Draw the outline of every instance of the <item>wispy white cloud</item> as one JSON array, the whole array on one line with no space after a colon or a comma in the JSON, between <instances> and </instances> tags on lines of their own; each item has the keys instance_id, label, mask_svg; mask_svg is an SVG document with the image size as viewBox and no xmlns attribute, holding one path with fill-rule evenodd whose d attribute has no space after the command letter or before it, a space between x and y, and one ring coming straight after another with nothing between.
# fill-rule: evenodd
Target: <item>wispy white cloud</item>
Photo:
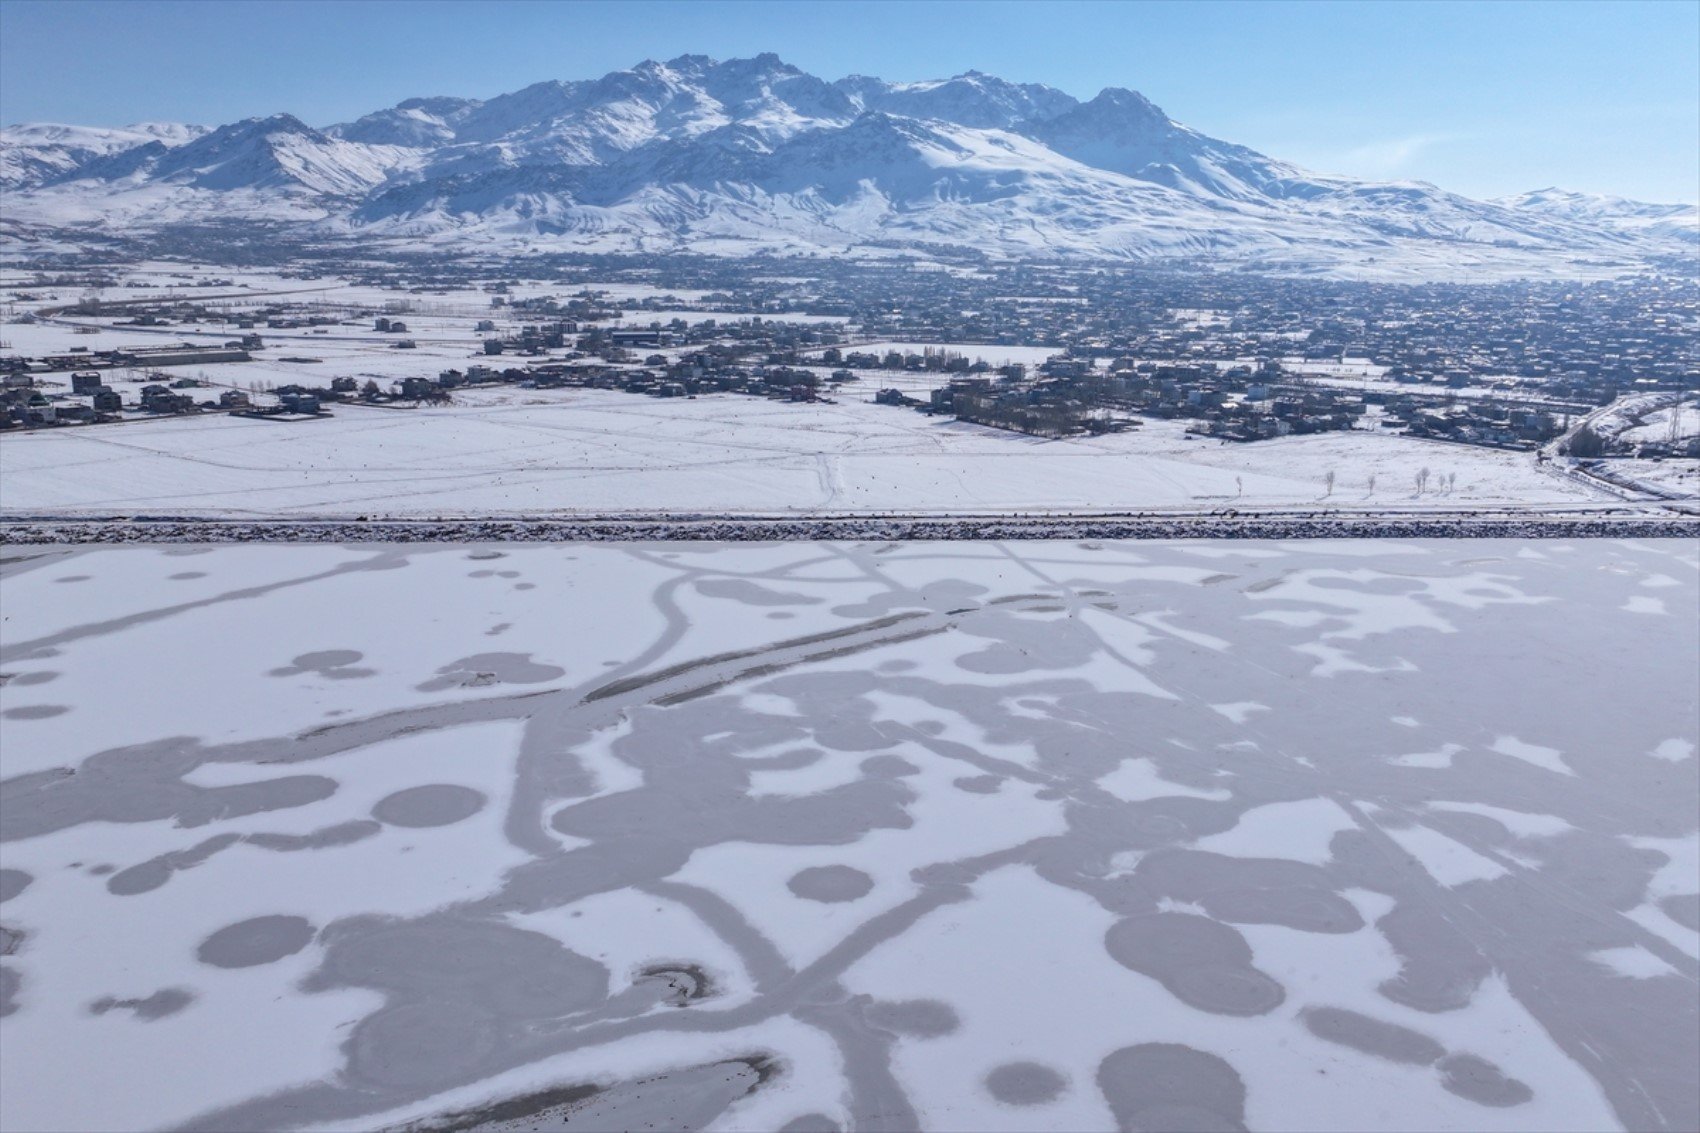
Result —
<instances>
[{"instance_id":1,"label":"wispy white cloud","mask_svg":"<svg viewBox=\"0 0 1700 1133\"><path fill-rule=\"evenodd\" d=\"M1452 133L1422 133L1367 143L1345 151L1338 156L1337 163L1340 168L1359 175L1394 177L1410 172L1413 164L1422 154L1436 146L1462 140L1464 135Z\"/></svg>"}]
</instances>

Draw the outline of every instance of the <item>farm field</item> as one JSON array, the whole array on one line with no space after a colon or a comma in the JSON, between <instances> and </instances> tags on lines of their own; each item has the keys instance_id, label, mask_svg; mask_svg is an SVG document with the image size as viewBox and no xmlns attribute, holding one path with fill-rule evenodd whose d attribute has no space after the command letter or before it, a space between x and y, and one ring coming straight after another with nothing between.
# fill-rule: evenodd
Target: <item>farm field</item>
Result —
<instances>
[{"instance_id":1,"label":"farm field","mask_svg":"<svg viewBox=\"0 0 1700 1133\"><path fill-rule=\"evenodd\" d=\"M459 391L454 407L411 409L342 405L327 419L282 424L211 416L0 437L5 514L117 514L151 512L205 516L411 516L625 511L759 513L795 511L1007 512L1164 509L1329 507L1380 510L1601 504L1614 498L1597 488L1542 471L1528 455L1354 431L1241 445L1187 436L1181 423L1152 421L1130 432L1091 439L1043 440L868 403L864 389L843 393L838 404L792 404L728 395L662 401L614 391ZM1422 493L1414 481L1424 467L1432 472Z\"/></svg>"}]
</instances>

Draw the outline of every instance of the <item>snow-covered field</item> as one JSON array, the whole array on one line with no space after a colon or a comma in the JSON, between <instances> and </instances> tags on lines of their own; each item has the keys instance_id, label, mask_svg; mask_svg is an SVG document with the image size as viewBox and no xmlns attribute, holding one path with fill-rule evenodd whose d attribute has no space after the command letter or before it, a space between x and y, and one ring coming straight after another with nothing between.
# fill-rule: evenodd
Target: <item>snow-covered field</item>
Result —
<instances>
[{"instance_id":1,"label":"snow-covered field","mask_svg":"<svg viewBox=\"0 0 1700 1133\"><path fill-rule=\"evenodd\" d=\"M1697 779L1700 571L1694 542L1038 543L8 549L0 662L0 1127L10 1130L497 1128L571 1128L848 1129L1691 1130L1700 1124L1700 784Z\"/></svg>"},{"instance_id":2,"label":"snow-covered field","mask_svg":"<svg viewBox=\"0 0 1700 1133\"><path fill-rule=\"evenodd\" d=\"M1597 473L1616 483L1646 491L1665 493L1673 497L1700 501L1700 460L1676 458L1658 460L1626 458L1616 458L1601 463Z\"/></svg>"},{"instance_id":3,"label":"snow-covered field","mask_svg":"<svg viewBox=\"0 0 1700 1133\"><path fill-rule=\"evenodd\" d=\"M618 392L502 389L456 393L461 404L438 410L336 406L332 418L286 424L218 417L161 420L0 436L3 507L8 513L258 515L441 515L608 511L782 512L792 510L953 512L1319 506L1389 510L1597 503L1604 493L1537 469L1528 455L1358 432L1284 438L1243 446L1186 437L1182 423L1153 421L1128 433L1093 439L1043 440L868 403L869 390L847 391L839 405L785 404L730 394L663 401ZM1423 467L1432 470L1427 490L1418 495L1414 479Z\"/></svg>"},{"instance_id":4,"label":"snow-covered field","mask_svg":"<svg viewBox=\"0 0 1700 1133\"><path fill-rule=\"evenodd\" d=\"M1687 440L1700 435L1700 401L1692 400L1656 410L1645 415L1640 424L1623 429L1617 436L1623 441L1632 444L1643 444L1677 440Z\"/></svg>"}]
</instances>

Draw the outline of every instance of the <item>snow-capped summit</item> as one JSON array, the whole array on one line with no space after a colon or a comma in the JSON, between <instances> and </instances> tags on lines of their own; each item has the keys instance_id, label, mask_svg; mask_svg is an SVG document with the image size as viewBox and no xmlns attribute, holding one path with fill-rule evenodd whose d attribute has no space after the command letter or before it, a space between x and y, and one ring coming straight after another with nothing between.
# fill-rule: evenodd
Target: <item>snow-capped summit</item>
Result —
<instances>
[{"instance_id":1,"label":"snow-capped summit","mask_svg":"<svg viewBox=\"0 0 1700 1133\"><path fill-rule=\"evenodd\" d=\"M1086 164L1169 187L1200 198L1224 198L1241 201L1312 196L1324 190L1312 175L1245 147L1214 139L1173 121L1164 111L1139 93L1121 88L1106 88L1096 97L1053 117L1023 124L1023 131L1056 151Z\"/></svg>"},{"instance_id":2,"label":"snow-capped summit","mask_svg":"<svg viewBox=\"0 0 1700 1133\"><path fill-rule=\"evenodd\" d=\"M1610 195L1578 192L1549 187L1499 199L1492 202L1508 209L1602 227L1628 233L1657 233L1668 237L1700 243L1700 209L1693 205L1647 203Z\"/></svg>"},{"instance_id":3,"label":"snow-capped summit","mask_svg":"<svg viewBox=\"0 0 1700 1133\"><path fill-rule=\"evenodd\" d=\"M90 127L52 123L34 123L7 127L0 131L0 188L19 188L41 183L75 169L94 159L154 142L166 147L180 145L208 131L206 127L173 123L148 122L117 128Z\"/></svg>"},{"instance_id":4,"label":"snow-capped summit","mask_svg":"<svg viewBox=\"0 0 1700 1133\"><path fill-rule=\"evenodd\" d=\"M366 115L356 121L327 128L325 134L355 142L428 148L454 141L455 125L483 104L477 100L448 97L408 99L391 108Z\"/></svg>"},{"instance_id":5,"label":"snow-capped summit","mask_svg":"<svg viewBox=\"0 0 1700 1133\"><path fill-rule=\"evenodd\" d=\"M223 126L183 144L167 148L157 140L90 163L57 179L62 182L89 180L165 183L205 190L284 190L336 197L357 196L381 182L402 162L394 147L373 146L338 139L312 128L285 112Z\"/></svg>"},{"instance_id":6,"label":"snow-capped summit","mask_svg":"<svg viewBox=\"0 0 1700 1133\"><path fill-rule=\"evenodd\" d=\"M838 81L837 87L853 98L860 108L881 110L915 117L939 119L977 128L1007 128L1029 118L1049 118L1078 104L1072 96L1040 84L1017 84L972 70L945 80L900 83L891 83L858 75Z\"/></svg>"},{"instance_id":7,"label":"snow-capped summit","mask_svg":"<svg viewBox=\"0 0 1700 1133\"><path fill-rule=\"evenodd\" d=\"M536 249L842 252L862 246L956 246L989 257L1202 257L1277 270L1356 271L1370 263L1443 275L1454 264L1524 272L1575 259L1630 269L1656 257L1691 254L1699 231L1694 210L1545 190L1499 201L1475 201L1419 182L1381 183L1315 173L1186 127L1137 91L1109 87L1087 102L1052 88L969 71L941 80L896 82L858 75L830 82L766 53L726 61L695 53L644 62L594 79L542 81L493 98L421 97L319 130L286 113L208 129L161 123L113 129L37 124L0 131L0 186L8 189L5 238L92 224L132 239L189 222L263 220L323 239L498 240Z\"/></svg>"}]
</instances>

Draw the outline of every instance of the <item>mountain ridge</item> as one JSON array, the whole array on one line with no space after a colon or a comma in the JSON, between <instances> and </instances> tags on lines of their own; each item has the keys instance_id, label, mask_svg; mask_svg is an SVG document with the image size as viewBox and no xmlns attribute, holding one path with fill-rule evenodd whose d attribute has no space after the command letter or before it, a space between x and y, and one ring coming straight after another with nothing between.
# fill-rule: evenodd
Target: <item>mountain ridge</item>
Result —
<instances>
[{"instance_id":1,"label":"mountain ridge","mask_svg":"<svg viewBox=\"0 0 1700 1133\"><path fill-rule=\"evenodd\" d=\"M584 80L549 80L486 99L422 96L319 130L283 113L209 128L156 123L116 130L37 124L0 130L0 178L9 214L0 239L25 242L81 226L119 228L142 237L192 223L269 221L316 239L403 240L446 248L471 243L513 250L658 250L863 255L940 244L995 258L1201 259L1259 270L1357 270L1368 263L1433 272L1448 263L1529 271L1579 262L1623 270L1700 251L1700 223L1693 208L1547 189L1481 202L1420 182L1377 182L1317 173L1186 127L1138 92L1113 86L1084 101L1050 87L969 71L946 79L899 83L858 75L828 82L767 53L740 60L685 54Z\"/></svg>"}]
</instances>

